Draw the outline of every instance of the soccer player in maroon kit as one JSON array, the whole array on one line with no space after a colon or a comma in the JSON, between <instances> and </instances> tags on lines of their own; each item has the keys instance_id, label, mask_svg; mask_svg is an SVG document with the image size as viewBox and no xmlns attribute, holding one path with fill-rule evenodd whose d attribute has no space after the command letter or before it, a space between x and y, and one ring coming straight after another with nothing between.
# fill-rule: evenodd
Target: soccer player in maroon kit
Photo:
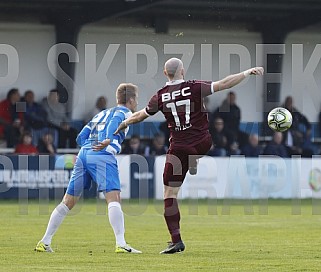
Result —
<instances>
[{"instance_id":1,"label":"soccer player in maroon kit","mask_svg":"<svg viewBox=\"0 0 321 272\"><path fill-rule=\"evenodd\" d=\"M209 150L212 144L211 136L209 132L208 116L203 104L203 98L221 90L232 88L250 75L262 75L264 71L262 67L258 67L252 68L240 73L231 75L221 80L215 82L209 81L192 80L184 81L184 75L185 73L182 61L176 58L171 58L165 63L164 72L169 81L150 100L147 107L135 113L129 118L122 122L114 134L116 134L121 130L127 128L128 125L140 122L150 116L156 114L159 110L164 114L170 131L170 146L166 156L166 160L163 174L164 192L164 216L171 238L171 242L166 249L160 252L162 254L169 254L184 251L185 247L180 234L180 214L177 201L177 195L189 169L191 175L197 173L197 159L205 155Z\"/></svg>"}]
</instances>

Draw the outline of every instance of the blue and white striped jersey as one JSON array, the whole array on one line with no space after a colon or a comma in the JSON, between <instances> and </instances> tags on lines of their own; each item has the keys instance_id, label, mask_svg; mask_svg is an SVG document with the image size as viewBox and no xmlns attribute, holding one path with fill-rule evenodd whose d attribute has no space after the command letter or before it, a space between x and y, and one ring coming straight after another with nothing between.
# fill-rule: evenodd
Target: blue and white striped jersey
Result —
<instances>
[{"instance_id":1,"label":"blue and white striped jersey","mask_svg":"<svg viewBox=\"0 0 321 272\"><path fill-rule=\"evenodd\" d=\"M129 128L127 127L125 131L121 131L118 135L112 135L116 130L121 122L130 117L132 113L127 107L123 106L118 106L113 108L104 110L99 113L95 116L92 119L81 131L78 135L76 141L82 148L89 149L95 144L109 138L111 141L110 145L103 150L114 155L120 153L121 149L121 144L124 140L128 132Z\"/></svg>"}]
</instances>

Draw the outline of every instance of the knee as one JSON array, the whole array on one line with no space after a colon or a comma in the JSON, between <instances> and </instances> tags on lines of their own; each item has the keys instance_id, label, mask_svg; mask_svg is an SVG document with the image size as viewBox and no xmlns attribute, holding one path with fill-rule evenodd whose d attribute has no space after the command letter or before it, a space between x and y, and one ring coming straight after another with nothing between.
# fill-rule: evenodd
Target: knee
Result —
<instances>
[{"instance_id":1,"label":"knee","mask_svg":"<svg viewBox=\"0 0 321 272\"><path fill-rule=\"evenodd\" d=\"M111 203L112 202L119 202L120 204L120 191L114 190L116 191L112 191L105 193L105 196L107 204Z\"/></svg>"},{"instance_id":2,"label":"knee","mask_svg":"<svg viewBox=\"0 0 321 272\"><path fill-rule=\"evenodd\" d=\"M69 196L64 196L63 201L62 199L62 203L66 205L69 209L70 210L74 207L77 202L77 198L72 196L67 195Z\"/></svg>"},{"instance_id":3,"label":"knee","mask_svg":"<svg viewBox=\"0 0 321 272\"><path fill-rule=\"evenodd\" d=\"M75 205L75 203L73 203L70 201L63 200L62 203L66 205L70 211Z\"/></svg>"},{"instance_id":4,"label":"knee","mask_svg":"<svg viewBox=\"0 0 321 272\"><path fill-rule=\"evenodd\" d=\"M177 197L179 190L180 187L175 187L165 186L164 191L164 199L171 198L177 198Z\"/></svg>"}]
</instances>

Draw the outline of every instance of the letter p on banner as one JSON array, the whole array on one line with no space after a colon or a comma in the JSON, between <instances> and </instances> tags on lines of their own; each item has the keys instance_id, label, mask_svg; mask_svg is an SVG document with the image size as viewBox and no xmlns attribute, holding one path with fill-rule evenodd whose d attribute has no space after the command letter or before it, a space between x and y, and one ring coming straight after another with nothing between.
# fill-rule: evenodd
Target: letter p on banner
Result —
<instances>
[{"instance_id":1,"label":"letter p on banner","mask_svg":"<svg viewBox=\"0 0 321 272\"><path fill-rule=\"evenodd\" d=\"M0 44L0 56L3 55L7 57L7 70L2 71L3 67L5 67L6 65L4 65L0 58L0 87L6 87L11 85L15 83L18 78L19 74L19 58L17 50L12 46L7 44Z\"/></svg>"},{"instance_id":2,"label":"letter p on banner","mask_svg":"<svg viewBox=\"0 0 321 272\"><path fill-rule=\"evenodd\" d=\"M10 183L11 179L11 174L13 169L13 165L11 160L6 156L2 155L0 155L0 197L2 192L3 193L11 189L11 188L10 184L8 187L8 183Z\"/></svg>"}]
</instances>

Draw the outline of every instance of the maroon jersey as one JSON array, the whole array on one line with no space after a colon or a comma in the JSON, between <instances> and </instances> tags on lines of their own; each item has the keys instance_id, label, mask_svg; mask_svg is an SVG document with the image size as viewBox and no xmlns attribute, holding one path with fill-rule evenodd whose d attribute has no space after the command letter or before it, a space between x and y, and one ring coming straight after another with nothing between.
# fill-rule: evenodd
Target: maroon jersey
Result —
<instances>
[{"instance_id":1,"label":"maroon jersey","mask_svg":"<svg viewBox=\"0 0 321 272\"><path fill-rule=\"evenodd\" d=\"M192 80L186 81L182 80L170 81L151 98L145 110L148 115L153 115L159 111L163 113L166 119L168 127L170 131L170 143L179 146L194 145L200 143L208 133L208 116L203 104L203 98L213 93L213 82L209 81L202 81Z\"/></svg>"}]
</instances>

